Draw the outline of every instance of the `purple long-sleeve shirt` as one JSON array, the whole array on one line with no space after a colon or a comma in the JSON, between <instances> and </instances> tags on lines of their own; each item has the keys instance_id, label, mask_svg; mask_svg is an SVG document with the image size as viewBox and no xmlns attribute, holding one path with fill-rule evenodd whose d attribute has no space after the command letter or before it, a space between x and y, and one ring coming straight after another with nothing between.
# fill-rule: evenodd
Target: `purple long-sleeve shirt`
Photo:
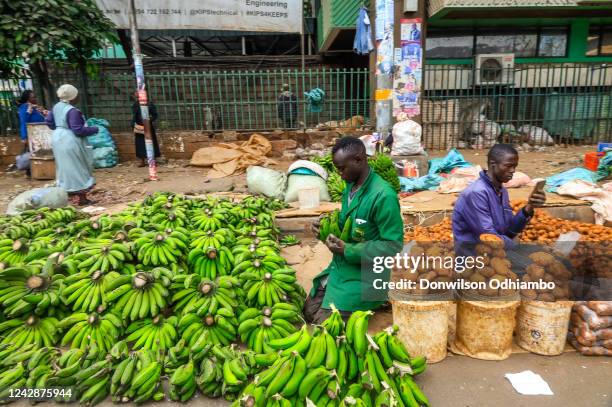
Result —
<instances>
[{"instance_id":1,"label":"purple long-sleeve shirt","mask_svg":"<svg viewBox=\"0 0 612 407\"><path fill-rule=\"evenodd\" d=\"M512 239L523 231L530 219L521 209L515 216L510 205L508 191L503 186L498 192L484 170L482 171L479 178L467 187L461 194L455 204L452 219L452 227L454 238L456 244L473 244L478 243L480 234L494 234L499 236L503 239L506 248L511 248L517 245Z\"/></svg>"},{"instance_id":2,"label":"purple long-sleeve shirt","mask_svg":"<svg viewBox=\"0 0 612 407\"><path fill-rule=\"evenodd\" d=\"M85 120L82 113L76 108L72 108L67 115L67 121L69 128L73 131L75 135L80 136L89 136L97 133L99 128L95 127L87 127L85 124ZM46 124L52 129L55 130L56 126L52 111L50 111L47 116L45 120Z\"/></svg>"}]
</instances>

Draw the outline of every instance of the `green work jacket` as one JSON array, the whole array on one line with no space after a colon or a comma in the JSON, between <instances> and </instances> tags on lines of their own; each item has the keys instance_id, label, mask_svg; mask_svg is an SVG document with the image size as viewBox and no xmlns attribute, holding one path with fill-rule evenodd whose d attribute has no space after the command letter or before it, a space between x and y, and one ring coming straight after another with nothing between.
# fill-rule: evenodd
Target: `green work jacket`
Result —
<instances>
[{"instance_id":1,"label":"green work jacket","mask_svg":"<svg viewBox=\"0 0 612 407\"><path fill-rule=\"evenodd\" d=\"M333 303L339 310L349 311L375 309L386 301L386 292L380 293L377 289L375 297L365 293L372 290L372 278L380 278L389 281L389 269L381 274L374 274L367 264L367 258L373 256L392 256L401 251L403 239L403 222L398 197L391 186L371 169L369 176L348 205L348 196L353 184L348 184L343 192L340 225L344 225L349 216L353 220L349 240L345 244L344 255L334 254L330 265L314 279L311 296L314 296L322 278L327 277L326 291L322 306L328 310ZM364 274L362 279L362 261L365 261L363 270ZM384 298L380 298L381 293Z\"/></svg>"}]
</instances>

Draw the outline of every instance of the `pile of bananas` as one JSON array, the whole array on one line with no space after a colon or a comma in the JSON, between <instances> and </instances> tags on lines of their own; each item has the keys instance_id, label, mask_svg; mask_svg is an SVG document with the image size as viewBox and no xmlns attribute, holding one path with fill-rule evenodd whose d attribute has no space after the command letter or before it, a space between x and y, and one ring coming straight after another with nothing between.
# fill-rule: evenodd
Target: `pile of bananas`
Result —
<instances>
[{"instance_id":1,"label":"pile of bananas","mask_svg":"<svg viewBox=\"0 0 612 407\"><path fill-rule=\"evenodd\" d=\"M424 358L410 358L391 328L372 337L366 335L369 313L358 313L345 325L337 310L320 327L301 326L301 312L306 294L296 280L295 272L280 255L279 232L273 223L273 211L284 207L284 203L250 196L239 202L219 198L191 199L171 193L157 193L117 214L86 220L72 209L31 211L16 217L0 217L0 254L7 253L0 265L0 398L8 387L71 387L73 396L58 397L57 401L78 401L92 406L110 395L114 402L142 402L167 398L177 401L191 400L198 391L209 397L222 397L239 405L303 405L307 399L319 405L352 405L376 401L406 403L396 393L409 387L414 400L425 405L411 377L425 370ZM240 350L235 343L241 339L248 349ZM162 384L166 377L170 383L166 393ZM60 352L58 346L71 347Z\"/></svg>"},{"instance_id":2,"label":"pile of bananas","mask_svg":"<svg viewBox=\"0 0 612 407\"><path fill-rule=\"evenodd\" d=\"M392 327L378 333L373 338L367 332L369 319L372 313L368 311L359 311L352 314L345 327L338 311L334 309L330 317L310 334L306 326L293 334L271 342L269 346L281 352L280 356L270 367L258 374L253 382L246 386L235 406L246 405L267 405L279 403L283 405L351 406L355 405L372 406L410 406L429 405L428 400L412 378L425 369L425 357L411 358L403 345L395 336L397 329Z\"/></svg>"},{"instance_id":3,"label":"pile of bananas","mask_svg":"<svg viewBox=\"0 0 612 407\"><path fill-rule=\"evenodd\" d=\"M267 353L274 352L274 348L270 346L270 342L284 338L294 333L296 329L294 324L300 320L300 316L298 308L290 304L278 302L271 307L265 307L261 310L257 308L249 308L242 312L238 320L238 333L242 341L252 350L258 353Z\"/></svg>"},{"instance_id":4,"label":"pile of bananas","mask_svg":"<svg viewBox=\"0 0 612 407\"><path fill-rule=\"evenodd\" d=\"M330 234L335 236L346 242L348 242L351 236L352 220L349 216L345 221L341 229L340 226L340 210L335 210L328 213L323 216L320 221L319 240L324 242Z\"/></svg>"}]
</instances>

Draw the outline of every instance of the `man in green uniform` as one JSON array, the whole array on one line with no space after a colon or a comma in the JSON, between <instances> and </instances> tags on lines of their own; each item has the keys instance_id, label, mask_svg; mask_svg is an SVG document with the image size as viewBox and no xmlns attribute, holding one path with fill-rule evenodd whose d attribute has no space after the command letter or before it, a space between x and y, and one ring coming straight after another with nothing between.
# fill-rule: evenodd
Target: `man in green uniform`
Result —
<instances>
[{"instance_id":1,"label":"man in green uniform","mask_svg":"<svg viewBox=\"0 0 612 407\"><path fill-rule=\"evenodd\" d=\"M324 242L333 254L333 259L329 266L314 279L312 289L306 301L304 312L307 322L320 323L329 316L332 304L342 312L343 317L347 318L353 311L374 309L386 302L386 291L373 291L372 282L374 278L389 281L389 270L379 275L373 273L370 263L373 256L393 256L401 250L403 239L403 224L398 197L392 187L369 167L364 144L357 138L348 136L339 139L332 150L333 162L347 185L343 193L340 217L340 226L350 217L352 224L348 241L342 241L338 236L330 235ZM319 233L319 220L312 225L316 237Z\"/></svg>"}]
</instances>

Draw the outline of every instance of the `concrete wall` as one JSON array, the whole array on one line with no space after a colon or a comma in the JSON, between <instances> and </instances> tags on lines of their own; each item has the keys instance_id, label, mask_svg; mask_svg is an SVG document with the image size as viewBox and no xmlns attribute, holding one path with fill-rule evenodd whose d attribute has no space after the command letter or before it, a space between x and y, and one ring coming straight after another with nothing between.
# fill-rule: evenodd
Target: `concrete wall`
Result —
<instances>
[{"instance_id":1,"label":"concrete wall","mask_svg":"<svg viewBox=\"0 0 612 407\"><path fill-rule=\"evenodd\" d=\"M230 131L215 133L203 131L158 131L158 139L163 157L171 159L190 159L196 150L222 142L234 142L239 143L248 139L253 133L241 133ZM272 157L281 157L284 151L292 150L299 146L303 147L312 145L314 143L320 143L325 146L342 136L343 132L333 131L322 131L292 132L279 131L275 132L264 132L260 133L270 140L272 144ZM23 145L18 137L0 137L0 166L4 167L15 162L15 157L23 152ZM118 149L120 161L127 161L136 160L134 138L131 133L112 133ZM361 131L350 131L350 134L361 136L367 132Z\"/></svg>"}]
</instances>

